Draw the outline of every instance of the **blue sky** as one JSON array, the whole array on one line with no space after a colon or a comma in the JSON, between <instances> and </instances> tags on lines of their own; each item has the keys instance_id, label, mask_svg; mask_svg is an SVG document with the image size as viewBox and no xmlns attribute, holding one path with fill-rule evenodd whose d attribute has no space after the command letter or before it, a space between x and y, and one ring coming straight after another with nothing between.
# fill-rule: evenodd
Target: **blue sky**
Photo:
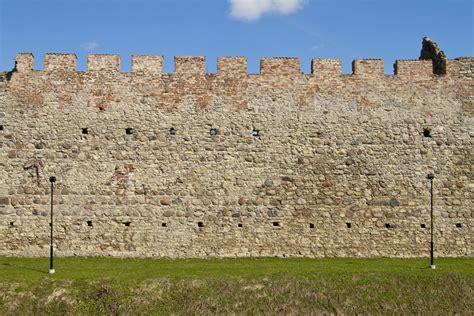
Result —
<instances>
[{"instance_id":1,"label":"blue sky","mask_svg":"<svg viewBox=\"0 0 474 316\"><path fill-rule=\"evenodd\" d=\"M302 71L309 73L311 58L340 58L343 62L343 72L351 73L351 60L359 58L384 58L386 73L392 73L392 64L397 59L418 59L422 37L427 35L438 42L449 58L474 55L473 0L252 0L0 0L0 71L13 69L16 52L32 52L35 56L35 69L42 69L43 57L46 52L77 53L79 70L85 70L87 53L109 53L122 55L122 71L129 71L131 55L138 54L165 55L165 72L173 72L173 55L203 55L207 57L207 72L216 72L216 57L221 56L247 56L250 73L258 73L260 57L300 57L302 61Z\"/></svg>"}]
</instances>

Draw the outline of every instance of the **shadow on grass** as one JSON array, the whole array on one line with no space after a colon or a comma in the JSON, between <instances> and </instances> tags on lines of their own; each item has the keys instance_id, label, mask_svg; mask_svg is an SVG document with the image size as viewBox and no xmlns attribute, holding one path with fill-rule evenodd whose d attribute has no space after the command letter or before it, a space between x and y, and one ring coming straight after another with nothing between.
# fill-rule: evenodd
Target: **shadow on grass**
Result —
<instances>
[{"instance_id":1,"label":"shadow on grass","mask_svg":"<svg viewBox=\"0 0 474 316\"><path fill-rule=\"evenodd\" d=\"M13 265L9 263L4 263L1 265L5 266L10 267L14 269L24 270L31 271L43 274L50 274L46 271L45 271L33 268L23 266L19 265Z\"/></svg>"}]
</instances>

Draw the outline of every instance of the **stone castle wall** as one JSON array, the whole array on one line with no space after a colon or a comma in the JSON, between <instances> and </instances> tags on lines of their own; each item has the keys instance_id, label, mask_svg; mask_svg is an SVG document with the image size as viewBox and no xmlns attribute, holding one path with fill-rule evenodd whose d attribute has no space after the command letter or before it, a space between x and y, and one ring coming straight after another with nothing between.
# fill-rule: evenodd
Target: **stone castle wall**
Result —
<instances>
[{"instance_id":1,"label":"stone castle wall","mask_svg":"<svg viewBox=\"0 0 474 316\"><path fill-rule=\"evenodd\" d=\"M175 57L175 73L163 74L163 56L132 56L132 72L121 73L119 55L89 55L87 72L76 72L76 55L46 54L43 70L33 70L34 59L32 54L18 54L15 71L0 76L0 255L47 256L49 248L50 175L55 175L54 218L55 247L57 255L191 257L277 256L419 257L428 255L430 188L426 175L434 171L435 254L439 256L472 256L473 192L473 170L474 58L463 58L447 61L445 75L434 75L431 61L400 60L395 63L395 75L384 75L383 60L354 60L352 75L341 75L341 61L334 59L314 59L311 74L301 73L299 58L267 58L262 60L260 74L248 74L246 58L219 58L217 74L205 74L205 57Z\"/></svg>"}]
</instances>

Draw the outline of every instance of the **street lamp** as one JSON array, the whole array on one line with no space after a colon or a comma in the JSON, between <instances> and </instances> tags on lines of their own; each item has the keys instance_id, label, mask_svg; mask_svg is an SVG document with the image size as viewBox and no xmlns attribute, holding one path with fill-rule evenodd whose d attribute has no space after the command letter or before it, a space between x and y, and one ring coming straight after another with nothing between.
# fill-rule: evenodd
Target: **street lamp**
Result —
<instances>
[{"instance_id":1,"label":"street lamp","mask_svg":"<svg viewBox=\"0 0 474 316\"><path fill-rule=\"evenodd\" d=\"M51 184L51 215L50 230L51 228L50 235L50 266L49 271L50 275L55 273L55 269L53 267L53 200L54 184L56 181L56 177L52 175L49 179L49 180Z\"/></svg>"},{"instance_id":2,"label":"street lamp","mask_svg":"<svg viewBox=\"0 0 474 316\"><path fill-rule=\"evenodd\" d=\"M434 177L435 177L433 173L429 173L426 178L430 180L430 268L435 270L436 266L434 264L434 252L433 231L433 183Z\"/></svg>"}]
</instances>

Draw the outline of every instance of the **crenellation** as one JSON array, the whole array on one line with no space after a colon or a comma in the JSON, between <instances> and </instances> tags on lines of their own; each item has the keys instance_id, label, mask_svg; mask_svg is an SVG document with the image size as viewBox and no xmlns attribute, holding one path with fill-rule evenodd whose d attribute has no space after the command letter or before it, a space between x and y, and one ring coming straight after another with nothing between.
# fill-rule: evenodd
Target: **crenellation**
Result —
<instances>
[{"instance_id":1,"label":"crenellation","mask_svg":"<svg viewBox=\"0 0 474 316\"><path fill-rule=\"evenodd\" d=\"M140 73L156 75L161 75L163 71L163 56L138 55L134 55L132 58L132 73Z\"/></svg>"},{"instance_id":2,"label":"crenellation","mask_svg":"<svg viewBox=\"0 0 474 316\"><path fill-rule=\"evenodd\" d=\"M260 62L260 75L273 75L277 76L284 75L296 75L301 74L301 62L299 58L285 57L276 57L272 58L262 58Z\"/></svg>"},{"instance_id":3,"label":"crenellation","mask_svg":"<svg viewBox=\"0 0 474 316\"><path fill-rule=\"evenodd\" d=\"M60 54L46 53L44 60L44 71L48 71L53 72L51 71L77 72L77 56L74 54Z\"/></svg>"},{"instance_id":4,"label":"crenellation","mask_svg":"<svg viewBox=\"0 0 474 316\"><path fill-rule=\"evenodd\" d=\"M260 75L267 76L281 76L302 74L300 58L286 57L276 57L274 58L263 58L260 62ZM394 64L394 74L418 79L422 78L426 79L433 78L433 66L431 60L397 60ZM232 77L241 79L247 76L247 57L218 57L217 62L217 75L221 77ZM46 53L44 60L44 72L77 72L77 55L71 54ZM206 72L205 56L175 56L174 62L175 66L174 74L181 76L186 75L195 75L204 76ZM131 73L163 75L163 69L164 57L152 55L133 55ZM356 77L367 78L375 77L380 79L384 74L384 59L357 59L352 62L352 75ZM87 68L89 72L120 72L120 56L107 54L95 54L87 56ZM320 78L339 78L342 73L342 62L338 59L322 59L314 58L311 62L311 75ZM463 57L446 61L446 74L452 76L472 76L472 57ZM26 72L33 71L34 61L33 53L19 53L16 57L16 72Z\"/></svg>"},{"instance_id":5,"label":"crenellation","mask_svg":"<svg viewBox=\"0 0 474 316\"><path fill-rule=\"evenodd\" d=\"M394 65L394 71L395 75L400 76L409 77L415 79L428 79L433 77L433 62L430 60L397 60Z\"/></svg>"},{"instance_id":6,"label":"crenellation","mask_svg":"<svg viewBox=\"0 0 474 316\"><path fill-rule=\"evenodd\" d=\"M434 172L436 256L472 256L470 233L474 216L471 205L473 98L474 57L447 60L447 75L434 75L430 61L397 61L397 76L384 76L382 60L359 60L354 62L354 75L342 75L340 59L313 59L311 75L302 75L298 58L271 58L262 60L262 74L248 74L246 57L220 57L216 74L205 74L205 57L175 57L175 73L163 73L163 56L132 56L132 73L120 73L120 58L115 55L91 55L88 59L88 72L75 72L75 58L73 54L45 55L44 71L33 71L33 54L18 54L17 70L0 75L0 135L2 142L0 177L0 255L29 256L47 256L49 248L50 175L58 177L54 189L55 255L188 258L195 257L292 256L319 257L419 257L428 256L430 196L428 173Z\"/></svg>"},{"instance_id":7,"label":"crenellation","mask_svg":"<svg viewBox=\"0 0 474 316\"><path fill-rule=\"evenodd\" d=\"M241 78L247 75L247 58L243 57L219 57L217 63L217 75L221 77L228 77Z\"/></svg>"},{"instance_id":8,"label":"crenellation","mask_svg":"<svg viewBox=\"0 0 474 316\"><path fill-rule=\"evenodd\" d=\"M183 76L187 75L204 76L206 72L205 67L205 57L201 56L175 56L174 61L174 74L177 75Z\"/></svg>"},{"instance_id":9,"label":"crenellation","mask_svg":"<svg viewBox=\"0 0 474 316\"><path fill-rule=\"evenodd\" d=\"M87 72L120 72L120 55L100 54L94 54L92 55L88 55L87 60Z\"/></svg>"},{"instance_id":10,"label":"crenellation","mask_svg":"<svg viewBox=\"0 0 474 316\"><path fill-rule=\"evenodd\" d=\"M311 74L317 77L328 78L332 78L340 76L342 73L342 61L339 59L313 59L311 65Z\"/></svg>"},{"instance_id":11,"label":"crenellation","mask_svg":"<svg viewBox=\"0 0 474 316\"><path fill-rule=\"evenodd\" d=\"M381 59L360 59L352 61L352 67L353 75L360 77L380 77L384 75L384 61Z\"/></svg>"},{"instance_id":12,"label":"crenellation","mask_svg":"<svg viewBox=\"0 0 474 316\"><path fill-rule=\"evenodd\" d=\"M34 67L34 57L32 53L20 53L16 55L15 68L15 70L20 73L33 71Z\"/></svg>"}]
</instances>

